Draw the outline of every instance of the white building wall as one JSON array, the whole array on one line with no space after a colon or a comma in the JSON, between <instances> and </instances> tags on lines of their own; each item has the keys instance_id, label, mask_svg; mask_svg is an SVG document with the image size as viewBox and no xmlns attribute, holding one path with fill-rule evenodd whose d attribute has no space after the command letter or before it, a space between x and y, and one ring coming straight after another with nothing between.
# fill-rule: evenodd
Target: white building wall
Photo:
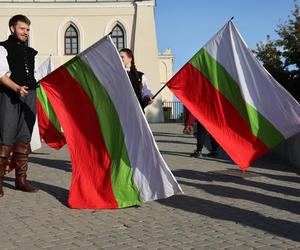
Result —
<instances>
[{"instance_id":1,"label":"white building wall","mask_svg":"<svg viewBox=\"0 0 300 250\"><path fill-rule=\"evenodd\" d=\"M138 1L122 0L109 1L93 0L88 1L80 0L9 0L11 1L0 0L0 40L6 40L9 34L8 23L9 19L14 15L21 14L28 16L32 23L29 42L31 47L35 48L39 53L37 57L37 66L51 54L54 66L57 67L74 57L71 55L64 55L64 35L67 28L72 23L79 32L80 50L81 52L110 32L117 23L125 30L125 46L133 50L135 55L138 70L143 71L147 78L149 86L153 93L160 89L161 83L158 54L154 15L155 1L153 0ZM146 108L146 116L149 122L163 122L161 94L155 100L154 104Z\"/></svg>"}]
</instances>

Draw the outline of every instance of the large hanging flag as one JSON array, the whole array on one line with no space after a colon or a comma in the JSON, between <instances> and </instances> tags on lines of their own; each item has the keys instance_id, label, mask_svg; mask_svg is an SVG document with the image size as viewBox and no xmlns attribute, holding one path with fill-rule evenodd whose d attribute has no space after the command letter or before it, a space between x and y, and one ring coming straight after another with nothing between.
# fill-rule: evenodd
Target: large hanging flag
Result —
<instances>
[{"instance_id":1,"label":"large hanging flag","mask_svg":"<svg viewBox=\"0 0 300 250\"><path fill-rule=\"evenodd\" d=\"M241 169L246 170L250 164L285 139L300 131L300 106L294 98L261 66L247 46L231 20L197 53L191 59L167 84L170 89L206 128Z\"/></svg>"},{"instance_id":2,"label":"large hanging flag","mask_svg":"<svg viewBox=\"0 0 300 250\"><path fill-rule=\"evenodd\" d=\"M69 196L69 205L73 208L121 208L140 204L147 201L165 198L182 191L161 155L132 88L127 74L124 69L117 50L109 37L105 37L101 40L41 80L41 85L63 129L70 153L72 164L72 177Z\"/></svg>"}]
</instances>

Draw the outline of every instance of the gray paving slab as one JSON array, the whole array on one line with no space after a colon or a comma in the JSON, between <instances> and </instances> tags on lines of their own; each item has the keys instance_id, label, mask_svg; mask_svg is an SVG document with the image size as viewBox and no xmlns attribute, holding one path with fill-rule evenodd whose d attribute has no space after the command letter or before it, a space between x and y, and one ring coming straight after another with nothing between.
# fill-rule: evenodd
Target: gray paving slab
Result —
<instances>
[{"instance_id":1,"label":"gray paving slab","mask_svg":"<svg viewBox=\"0 0 300 250\"><path fill-rule=\"evenodd\" d=\"M5 176L4 185L5 196L0 200L0 249L192 249L300 249L300 177L289 164L264 157L248 168L253 177L240 177L227 175L220 172L228 169L232 171L239 169L221 149L217 158L196 159L189 156L195 147L195 137L182 134L182 124L151 124L150 126L164 158L184 190L184 194L153 202L145 203L141 207L116 210L86 210L70 209L67 204L68 193L71 177L71 164L67 148L56 151L44 145L30 157L29 181L41 189L37 194L27 194L14 190L14 173Z\"/></svg>"}]
</instances>

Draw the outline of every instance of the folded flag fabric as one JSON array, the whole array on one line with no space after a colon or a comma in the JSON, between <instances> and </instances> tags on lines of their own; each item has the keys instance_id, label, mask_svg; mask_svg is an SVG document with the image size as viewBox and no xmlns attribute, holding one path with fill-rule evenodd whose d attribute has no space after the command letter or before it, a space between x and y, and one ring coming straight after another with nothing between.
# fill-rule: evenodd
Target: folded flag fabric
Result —
<instances>
[{"instance_id":1,"label":"folded flag fabric","mask_svg":"<svg viewBox=\"0 0 300 250\"><path fill-rule=\"evenodd\" d=\"M250 164L282 141L299 132L300 132L300 106L297 102L258 62L231 20L203 47L199 50L167 84L170 89L205 127L240 168L246 170Z\"/></svg>"},{"instance_id":2,"label":"folded flag fabric","mask_svg":"<svg viewBox=\"0 0 300 250\"><path fill-rule=\"evenodd\" d=\"M49 56L38 68L35 73L35 79L38 81L47 75L52 72L53 68L51 58L51 56ZM31 141L31 147L32 151L34 151L40 148L41 148L41 140L38 123L38 116L34 125ZM37 97L37 105L39 105L39 100ZM39 96L40 89L37 90Z\"/></svg>"},{"instance_id":3,"label":"folded flag fabric","mask_svg":"<svg viewBox=\"0 0 300 250\"><path fill-rule=\"evenodd\" d=\"M49 100L42 85L37 89L37 113L39 132L41 137L47 145L53 148L58 150L66 144L66 140L62 131L62 129L57 117Z\"/></svg>"},{"instance_id":4,"label":"folded flag fabric","mask_svg":"<svg viewBox=\"0 0 300 250\"><path fill-rule=\"evenodd\" d=\"M135 95L118 53L110 37L105 37L95 44L44 78L40 81L46 97L56 115L63 130L70 154L72 163L72 177L69 196L69 204L71 208L89 208L93 209L112 208L121 208L140 204L144 202L168 197L182 191L176 180L162 157L159 151L147 122Z\"/></svg>"}]
</instances>

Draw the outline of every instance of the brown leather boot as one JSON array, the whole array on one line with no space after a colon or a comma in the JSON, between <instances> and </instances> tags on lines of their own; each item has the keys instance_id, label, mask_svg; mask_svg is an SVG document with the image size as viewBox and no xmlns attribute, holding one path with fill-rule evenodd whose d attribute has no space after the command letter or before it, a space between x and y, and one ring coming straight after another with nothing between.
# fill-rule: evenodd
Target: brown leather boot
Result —
<instances>
[{"instance_id":1,"label":"brown leather boot","mask_svg":"<svg viewBox=\"0 0 300 250\"><path fill-rule=\"evenodd\" d=\"M3 189L3 178L5 174L6 170L6 167L9 163L9 159L8 161L12 148L12 146L2 145L0 145L0 196L1 198L4 194Z\"/></svg>"},{"instance_id":2,"label":"brown leather boot","mask_svg":"<svg viewBox=\"0 0 300 250\"><path fill-rule=\"evenodd\" d=\"M13 154L11 160L15 167L15 177L16 175L15 182L15 186L17 190L20 190L26 192L37 192L38 190L37 188L30 186L27 182L27 178L28 160L28 156L31 152L31 149L30 144L20 143L16 143L13 147L12 152L13 150Z\"/></svg>"}]
</instances>

